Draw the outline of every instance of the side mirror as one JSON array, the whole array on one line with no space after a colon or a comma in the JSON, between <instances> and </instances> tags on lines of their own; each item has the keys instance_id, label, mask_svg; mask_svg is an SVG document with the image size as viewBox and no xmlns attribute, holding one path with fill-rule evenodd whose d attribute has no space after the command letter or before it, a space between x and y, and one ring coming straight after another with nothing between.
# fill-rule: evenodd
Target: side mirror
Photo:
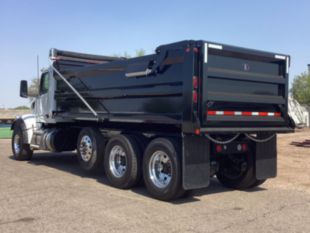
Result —
<instances>
[{"instance_id":1,"label":"side mirror","mask_svg":"<svg viewBox=\"0 0 310 233\"><path fill-rule=\"evenodd\" d=\"M26 80L21 80L20 85L20 97L25 98L29 97L28 96L28 85Z\"/></svg>"}]
</instances>

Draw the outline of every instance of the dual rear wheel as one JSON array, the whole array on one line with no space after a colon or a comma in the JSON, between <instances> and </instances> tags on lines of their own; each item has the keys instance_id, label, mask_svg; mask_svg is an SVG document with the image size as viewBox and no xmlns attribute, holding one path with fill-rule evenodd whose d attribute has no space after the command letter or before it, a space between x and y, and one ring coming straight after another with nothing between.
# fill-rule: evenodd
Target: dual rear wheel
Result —
<instances>
[{"instance_id":1,"label":"dual rear wheel","mask_svg":"<svg viewBox=\"0 0 310 233\"><path fill-rule=\"evenodd\" d=\"M141 181L142 176L147 189L152 196L161 200L170 200L181 196L184 192L181 186L181 166L179 157L180 155L180 146L173 140L165 138L157 138L153 140L145 147L146 143L140 143L146 140L141 137L137 136L122 134L112 137L106 142L104 138L97 129L91 128L85 128L80 133L78 140L78 156L81 167L85 170L90 171L97 171L102 163L108 180L111 185L115 187L125 189L132 188Z\"/></svg>"},{"instance_id":2,"label":"dual rear wheel","mask_svg":"<svg viewBox=\"0 0 310 233\"><path fill-rule=\"evenodd\" d=\"M149 193L154 197L158 199L166 201L178 198L185 194L185 192L182 187L181 165L180 161L181 151L180 153L181 147L176 141L166 138L156 138L150 142L145 151L143 159L143 175L146 187Z\"/></svg>"},{"instance_id":3,"label":"dual rear wheel","mask_svg":"<svg viewBox=\"0 0 310 233\"><path fill-rule=\"evenodd\" d=\"M219 160L219 170L216 175L220 183L224 186L232 189L236 189L243 190L253 188L258 186L264 183L267 179L259 180L256 178L255 163L255 159L250 150L248 152L240 154L228 154L224 157Z\"/></svg>"},{"instance_id":4,"label":"dual rear wheel","mask_svg":"<svg viewBox=\"0 0 310 233\"><path fill-rule=\"evenodd\" d=\"M111 138L107 144L105 149L104 158L104 168L107 178L111 184L115 187L125 189L130 188L136 185L140 181L141 177L141 164L142 152L138 146L136 139L132 136L128 135L118 135Z\"/></svg>"},{"instance_id":5,"label":"dual rear wheel","mask_svg":"<svg viewBox=\"0 0 310 233\"><path fill-rule=\"evenodd\" d=\"M187 192L182 188L181 149L181 143L175 139L169 138L156 138L147 143L145 139L141 136L121 134L112 137L108 140L103 137L99 130L92 128L86 128L81 131L77 144L79 161L83 169L89 171L94 171L99 169L103 163L106 176L110 184L115 187L125 189L132 188L143 179L148 192L157 199L166 201L178 198L182 196ZM220 168L217 174L217 178L224 186L235 189L246 189L255 187L263 183L265 180L257 180L255 174L255 164L254 158L250 152L246 154L228 155L220 160Z\"/></svg>"}]
</instances>

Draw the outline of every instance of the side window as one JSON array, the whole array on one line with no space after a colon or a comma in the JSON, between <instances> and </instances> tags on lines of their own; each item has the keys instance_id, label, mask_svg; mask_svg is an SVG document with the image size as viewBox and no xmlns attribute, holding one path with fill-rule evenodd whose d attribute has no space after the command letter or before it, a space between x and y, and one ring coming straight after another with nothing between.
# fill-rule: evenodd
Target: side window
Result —
<instances>
[{"instance_id":1,"label":"side window","mask_svg":"<svg viewBox=\"0 0 310 233\"><path fill-rule=\"evenodd\" d=\"M40 83L40 95L44 94L48 92L49 84L49 73L46 73L42 74L42 75Z\"/></svg>"}]
</instances>

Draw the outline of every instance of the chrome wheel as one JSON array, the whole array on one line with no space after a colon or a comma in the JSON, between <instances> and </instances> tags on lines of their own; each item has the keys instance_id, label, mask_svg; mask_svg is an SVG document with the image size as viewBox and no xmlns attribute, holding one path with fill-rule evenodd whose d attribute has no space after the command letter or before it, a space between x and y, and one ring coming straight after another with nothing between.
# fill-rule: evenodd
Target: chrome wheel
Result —
<instances>
[{"instance_id":1,"label":"chrome wheel","mask_svg":"<svg viewBox=\"0 0 310 233\"><path fill-rule=\"evenodd\" d=\"M126 154L124 150L121 146L117 145L115 145L111 150L109 156L109 166L110 170L114 176L118 178L122 177L125 173L127 168L127 158Z\"/></svg>"},{"instance_id":2,"label":"chrome wheel","mask_svg":"<svg viewBox=\"0 0 310 233\"><path fill-rule=\"evenodd\" d=\"M14 135L13 145L15 154L19 154L21 150L20 141L21 139L19 135L17 134Z\"/></svg>"},{"instance_id":3,"label":"chrome wheel","mask_svg":"<svg viewBox=\"0 0 310 233\"><path fill-rule=\"evenodd\" d=\"M82 160L86 162L90 161L91 158L93 153L93 144L91 139L88 135L84 135L86 136L83 136L80 142L79 150Z\"/></svg>"},{"instance_id":4,"label":"chrome wheel","mask_svg":"<svg viewBox=\"0 0 310 233\"><path fill-rule=\"evenodd\" d=\"M150 178L153 184L157 187L163 189L161 188L166 188L169 184L171 180L172 176L172 163L168 155L163 151L157 151L152 154L152 155L150 159L149 166L149 172Z\"/></svg>"}]
</instances>

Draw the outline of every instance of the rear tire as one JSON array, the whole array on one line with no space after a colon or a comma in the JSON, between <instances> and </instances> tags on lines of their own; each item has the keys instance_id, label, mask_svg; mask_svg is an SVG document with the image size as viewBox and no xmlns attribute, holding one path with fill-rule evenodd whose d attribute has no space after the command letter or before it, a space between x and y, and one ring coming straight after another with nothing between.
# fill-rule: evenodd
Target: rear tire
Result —
<instances>
[{"instance_id":1,"label":"rear tire","mask_svg":"<svg viewBox=\"0 0 310 233\"><path fill-rule=\"evenodd\" d=\"M91 172L95 172L99 171L100 167L102 164L104 148L105 140L103 136L100 132L99 130L92 128L85 128L83 129L82 129L79 135L77 143L77 151L78 159L79 163L83 170Z\"/></svg>"},{"instance_id":2,"label":"rear tire","mask_svg":"<svg viewBox=\"0 0 310 233\"><path fill-rule=\"evenodd\" d=\"M255 172L255 162L253 156L253 154L249 153L245 153L243 154L233 154L227 155L220 160L220 165L219 170L216 175L218 180L223 186L234 189L238 189L242 190L256 187L265 182L265 180L257 180Z\"/></svg>"},{"instance_id":3,"label":"rear tire","mask_svg":"<svg viewBox=\"0 0 310 233\"><path fill-rule=\"evenodd\" d=\"M173 140L165 138L156 138L148 145L145 151L143 161L143 176L146 187L151 196L155 198L160 200L167 201L175 199L181 197L185 192L182 187L181 165L180 158L180 145Z\"/></svg>"},{"instance_id":4,"label":"rear tire","mask_svg":"<svg viewBox=\"0 0 310 233\"><path fill-rule=\"evenodd\" d=\"M256 180L256 181L252 186L251 184L250 188L254 188L259 186L263 184L266 180L267 179L262 179L264 180Z\"/></svg>"},{"instance_id":5,"label":"rear tire","mask_svg":"<svg viewBox=\"0 0 310 233\"><path fill-rule=\"evenodd\" d=\"M131 188L137 184L141 179L141 158L142 153L139 147L137 142L133 136L127 135L118 135L110 139L106 147L104 158L104 165L105 171L107 178L112 186L123 189Z\"/></svg>"},{"instance_id":6,"label":"rear tire","mask_svg":"<svg viewBox=\"0 0 310 233\"><path fill-rule=\"evenodd\" d=\"M22 161L25 160L31 160L33 153L28 143L24 143L26 139L24 138L23 129L25 128L23 124L24 123L17 123L14 127L13 133L12 135L11 146L12 144L13 158L16 160Z\"/></svg>"}]
</instances>

